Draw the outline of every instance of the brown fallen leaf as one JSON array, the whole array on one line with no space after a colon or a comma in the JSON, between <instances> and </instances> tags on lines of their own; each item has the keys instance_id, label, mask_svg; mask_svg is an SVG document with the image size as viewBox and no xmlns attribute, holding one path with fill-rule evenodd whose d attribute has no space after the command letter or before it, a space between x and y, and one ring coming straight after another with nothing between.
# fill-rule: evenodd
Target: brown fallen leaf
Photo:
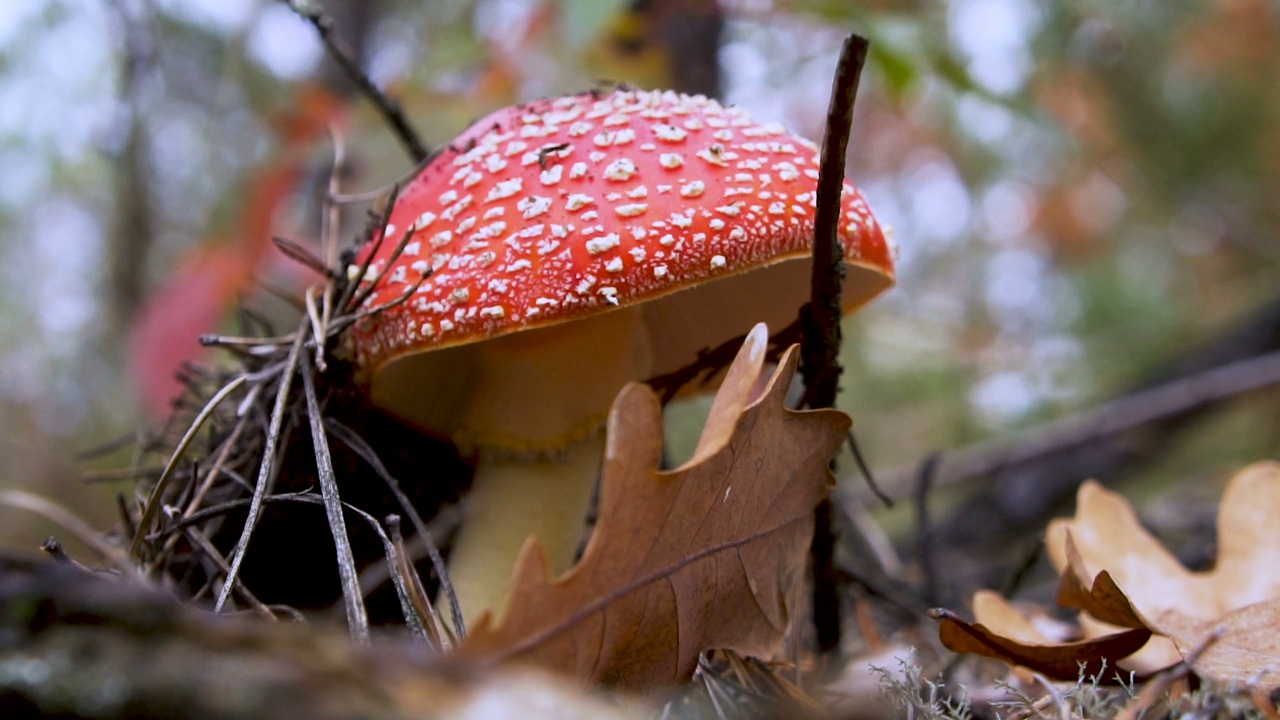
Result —
<instances>
[{"instance_id":1,"label":"brown fallen leaf","mask_svg":"<svg viewBox=\"0 0 1280 720\"><path fill-rule=\"evenodd\" d=\"M1177 610L1167 611L1151 622L1153 628L1170 639L1201 676L1228 682L1251 683L1268 690L1280 686L1280 599L1272 599L1233 611L1213 620L1198 619Z\"/></svg>"},{"instance_id":2,"label":"brown fallen leaf","mask_svg":"<svg viewBox=\"0 0 1280 720\"><path fill-rule=\"evenodd\" d=\"M998 593L990 590L981 590L974 593L972 607L975 622L982 624L993 630L998 629L1002 635L1019 642L1033 644L1050 644L1073 641L1079 639L1078 627L1058 619L1042 609L1028 608L1028 613L1016 607Z\"/></svg>"},{"instance_id":3,"label":"brown fallen leaf","mask_svg":"<svg viewBox=\"0 0 1280 720\"><path fill-rule=\"evenodd\" d=\"M1051 522L1045 541L1051 560L1062 575L1058 603L1080 609L1079 622L1087 643L1103 644L1150 629L1150 641L1139 651L1123 659L1121 666L1144 673L1156 671L1186 659L1200 676L1221 681L1254 683L1264 691L1280 687L1280 565L1275 562L1280 546L1280 529L1273 520L1280 511L1280 462L1259 462L1238 472L1228 484L1219 511L1219 559L1213 570L1199 573L1189 571L1141 525L1128 501L1091 481L1081 485L1075 517ZM982 654L1039 669L1022 661L1030 624L1006 602L999 611L979 612L978 596L974 599L980 632L960 627L969 636L947 643L947 632L954 637L958 628L944 625L944 642L955 651ZM1052 661L1067 644L1053 644L1046 657ZM1039 648L1029 660L1042 660ZM1086 588L1083 577L1094 579Z\"/></svg>"},{"instance_id":4,"label":"brown fallen leaf","mask_svg":"<svg viewBox=\"0 0 1280 720\"><path fill-rule=\"evenodd\" d=\"M602 682L637 689L677 683L690 676L702 651L718 647L749 655L768 656L777 650L791 618L812 531L812 511L834 481L827 467L851 423L845 414L832 410L796 412L784 408L784 397L796 366L796 347L788 350L757 399L755 390L763 372L767 330L759 324L750 333L717 394L693 459L674 471L658 471L662 448L661 408L653 392L638 383L626 387L616 399L608 421L608 442L602 482L599 521L580 562L559 578L548 578L543 554L535 538L526 543L515 569L511 601L497 623L484 614L474 623L460 652L473 657L526 661L576 677L584 683Z\"/></svg>"},{"instance_id":5,"label":"brown fallen leaf","mask_svg":"<svg viewBox=\"0 0 1280 720\"><path fill-rule=\"evenodd\" d=\"M1083 579L1091 574L1074 544L1071 534L1067 531L1063 539L1067 564L1062 568L1057 600L1060 605L1081 610L1098 620L1116 627L1129 629L1149 627L1149 623L1139 614L1125 593L1105 569L1097 573L1092 583L1086 587Z\"/></svg>"},{"instance_id":6,"label":"brown fallen leaf","mask_svg":"<svg viewBox=\"0 0 1280 720\"><path fill-rule=\"evenodd\" d=\"M1031 642L1009 636L1008 630L995 631L981 623L968 623L952 612L944 609L930 610L930 616L940 621L940 639L946 647L954 652L982 655L1036 671L1054 679L1071 681L1077 678L1082 668L1087 675L1099 677L1103 683L1111 679L1101 675L1106 668L1115 668L1116 659L1126 657L1141 648L1151 636L1151 630L1144 628L1132 629L1101 637L1072 642L1054 643ZM1010 621L1022 628L1022 638L1033 637L1025 632L1029 626L1023 617L1020 622Z\"/></svg>"},{"instance_id":7,"label":"brown fallen leaf","mask_svg":"<svg viewBox=\"0 0 1280 720\"><path fill-rule=\"evenodd\" d=\"M1259 462L1241 470L1228 482L1218 513L1218 559L1212 571L1189 572L1156 538L1143 528L1128 500L1094 482L1085 482L1079 490L1075 517L1051 521L1046 534L1046 550L1060 572L1073 563L1068 556L1068 535L1079 556L1075 563L1084 577L1105 569L1138 613L1149 621L1172 611L1203 621L1213 621L1231 611L1280 596L1280 528L1273 520L1280 515L1280 462ZM1156 635L1148 646L1127 661L1126 666L1142 671L1153 671L1181 660L1183 655L1168 638ZM1115 633L1119 628L1090 614L1080 617L1086 637Z\"/></svg>"}]
</instances>

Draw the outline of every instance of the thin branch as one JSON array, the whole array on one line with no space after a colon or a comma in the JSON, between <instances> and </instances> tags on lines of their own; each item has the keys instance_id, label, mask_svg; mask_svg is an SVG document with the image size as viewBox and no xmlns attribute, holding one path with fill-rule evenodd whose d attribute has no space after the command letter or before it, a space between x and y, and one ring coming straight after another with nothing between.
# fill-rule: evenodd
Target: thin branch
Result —
<instances>
[{"instance_id":1,"label":"thin branch","mask_svg":"<svg viewBox=\"0 0 1280 720\"><path fill-rule=\"evenodd\" d=\"M428 634L411 601L409 591L401 574L393 571L390 575L408 628L415 639L429 642ZM366 511L342 501L341 508L351 512L366 522L371 529L377 534L383 545L386 561L389 568L398 568L400 564L396 547L376 519ZM275 500L324 505L326 500L312 493L300 493L287 496L277 496Z\"/></svg>"},{"instance_id":2,"label":"thin branch","mask_svg":"<svg viewBox=\"0 0 1280 720\"><path fill-rule=\"evenodd\" d=\"M746 336L742 335L730 339L713 348L705 348L698 351L694 361L669 373L649 378L645 381L659 394L662 404L666 404L676 397L683 386L696 381L705 383L730 364L740 351ZM769 359L775 359L781 355L782 350L798 342L801 337L801 324L798 320L769 337Z\"/></svg>"},{"instance_id":3,"label":"thin branch","mask_svg":"<svg viewBox=\"0 0 1280 720\"><path fill-rule=\"evenodd\" d=\"M127 558L118 549L104 541L101 534L87 522L67 508L44 497L21 490L11 489L0 489L0 505L24 510L40 516L56 524L89 548L102 559L123 572L132 573L132 567Z\"/></svg>"},{"instance_id":4,"label":"thin branch","mask_svg":"<svg viewBox=\"0 0 1280 720\"><path fill-rule=\"evenodd\" d=\"M247 381L248 376L241 375L225 385L210 399L188 428L186 432L175 448L161 475L157 480L144 506L142 516L138 523L127 553L129 557L138 558L143 540L156 516L160 508L164 491L180 459L206 420L227 397Z\"/></svg>"},{"instance_id":5,"label":"thin branch","mask_svg":"<svg viewBox=\"0 0 1280 720\"><path fill-rule=\"evenodd\" d=\"M316 340L314 344L314 356L313 360L314 366L318 372L323 373L327 371L326 350L326 344L323 340L327 337L324 321L316 301L316 285L311 285L305 290L304 297L305 313L310 323L313 336ZM332 285L326 283L327 287Z\"/></svg>"},{"instance_id":6,"label":"thin branch","mask_svg":"<svg viewBox=\"0 0 1280 720\"><path fill-rule=\"evenodd\" d=\"M806 386L805 405L818 408L834 406L841 370L837 356L841 345L842 289L845 276L843 247L838 237L846 153L851 130L855 100L867 52L868 40L852 33L845 40L835 73L820 158L810 301L801 317L804 324L801 370Z\"/></svg>"},{"instance_id":7,"label":"thin branch","mask_svg":"<svg viewBox=\"0 0 1280 720\"><path fill-rule=\"evenodd\" d=\"M252 387L246 395L245 401L237 409L238 421L222 444L211 466L206 469L204 478L184 510L183 515L189 515L200 507L219 474L223 472L232 451L237 447L240 437L248 425L250 415L248 411L250 405L260 393L262 385L258 384Z\"/></svg>"},{"instance_id":8,"label":"thin branch","mask_svg":"<svg viewBox=\"0 0 1280 720\"><path fill-rule=\"evenodd\" d=\"M297 242L280 236L273 236L272 240L279 251L287 257L323 276L330 279L337 279L338 275L334 270L309 249Z\"/></svg>"},{"instance_id":9,"label":"thin branch","mask_svg":"<svg viewBox=\"0 0 1280 720\"><path fill-rule=\"evenodd\" d=\"M420 620L431 620L422 624L427 640L439 652L448 652L453 649L454 643L447 628L427 594L405 544L401 529L400 517L394 513L384 519L391 542L397 554L395 568L388 566L388 575L393 578L397 575L404 579L407 593L406 599L413 608Z\"/></svg>"},{"instance_id":10,"label":"thin branch","mask_svg":"<svg viewBox=\"0 0 1280 720\"><path fill-rule=\"evenodd\" d=\"M337 63L347 77L368 100L372 103L388 124L416 165L424 162L430 154L405 116L398 102L385 94L374 83L346 50L341 47L334 36L334 20L310 2L299 0L283 0L288 7L314 27L331 58Z\"/></svg>"},{"instance_id":11,"label":"thin branch","mask_svg":"<svg viewBox=\"0 0 1280 720\"><path fill-rule=\"evenodd\" d=\"M943 453L934 484L943 485L984 476L1012 467L1034 462L1054 454L1086 445L1238 396L1280 384L1280 350L1227 364L1128 395L1046 424L1012 439L1000 439L978 443ZM890 473L885 484L891 494L900 496L910 481L913 470L901 469Z\"/></svg>"},{"instance_id":12,"label":"thin branch","mask_svg":"<svg viewBox=\"0 0 1280 720\"><path fill-rule=\"evenodd\" d=\"M346 147L343 136L338 127L332 122L326 125L333 149L333 159L323 203L320 238L321 248L321 263L329 268L338 268L340 255L339 244L339 233L341 225L341 209L334 197L341 195L341 182L346 163ZM326 289L333 287L331 282ZM334 280L339 277L335 272Z\"/></svg>"},{"instance_id":13,"label":"thin branch","mask_svg":"<svg viewBox=\"0 0 1280 720\"><path fill-rule=\"evenodd\" d=\"M416 223L404 230L400 239L377 276L345 304L340 304L339 308L344 311L359 308L376 290L382 286L383 281L402 254L409 242L417 234L418 228ZM384 235L385 233L386 221L390 216L394 206L394 199L388 206L384 222ZM377 250L376 247L365 260L367 261L373 257ZM424 279L430 272L429 269L420 279ZM357 283L364 278L362 273L357 279Z\"/></svg>"},{"instance_id":14,"label":"thin branch","mask_svg":"<svg viewBox=\"0 0 1280 720\"><path fill-rule=\"evenodd\" d=\"M315 387L313 366L304 354L301 364L301 372L318 478L331 533L334 541L341 584L349 629L355 641L366 644L369 640L368 619L359 585L355 561L345 523L341 501Z\"/></svg>"},{"instance_id":15,"label":"thin branch","mask_svg":"<svg viewBox=\"0 0 1280 720\"><path fill-rule=\"evenodd\" d=\"M847 443L856 465L871 492L887 507L893 507L894 501L881 489L864 457L852 429L847 434Z\"/></svg>"},{"instance_id":16,"label":"thin branch","mask_svg":"<svg viewBox=\"0 0 1280 720\"><path fill-rule=\"evenodd\" d=\"M326 267L339 268L340 257L339 244L339 233L341 225L341 212L339 206L331 198L341 190L341 178L345 165L346 152L342 134L332 122L326 126L333 144L333 163L330 171L327 189L322 205L320 243L321 241L322 262ZM323 359L325 353L318 348L324 348L329 337L329 327L333 317L338 281L343 277L335 271L323 288L319 325L321 329L316 334L318 351L317 358Z\"/></svg>"},{"instance_id":17,"label":"thin branch","mask_svg":"<svg viewBox=\"0 0 1280 720\"><path fill-rule=\"evenodd\" d=\"M296 338L293 334L271 337L235 336L212 334L201 334L198 339L201 345L207 347L219 347L231 350L237 350L251 356L268 356L282 347L293 343Z\"/></svg>"},{"instance_id":18,"label":"thin branch","mask_svg":"<svg viewBox=\"0 0 1280 720\"><path fill-rule=\"evenodd\" d=\"M382 305L349 313L338 317L330 324L329 329L330 336L343 331L363 318L377 315L406 302L433 273L433 269L428 269L410 286L397 297Z\"/></svg>"},{"instance_id":19,"label":"thin branch","mask_svg":"<svg viewBox=\"0 0 1280 720\"><path fill-rule=\"evenodd\" d=\"M440 591L450 604L451 617L460 639L465 639L465 625L459 601L450 580L446 565L434 540L433 535L396 479L387 470L376 453L361 436L334 418L326 418L325 423L327 431L345 444L372 468L389 488L414 527L415 532L424 544L440 585Z\"/></svg>"},{"instance_id":20,"label":"thin branch","mask_svg":"<svg viewBox=\"0 0 1280 720\"><path fill-rule=\"evenodd\" d=\"M803 330L800 367L806 390L804 406L819 408L834 407L841 371L838 355L841 344L842 289L844 278L844 251L837 234L844 180L844 167L856 96L868 46L868 40L852 33L845 40L834 77L820 159L810 301L802 309L800 319ZM829 497L821 500L814 513L815 525L810 554L813 574L812 604L818 647L823 653L837 650L841 640L841 629L839 580L834 567L835 541L832 504Z\"/></svg>"},{"instance_id":21,"label":"thin branch","mask_svg":"<svg viewBox=\"0 0 1280 720\"><path fill-rule=\"evenodd\" d=\"M273 468L285 412L286 402L290 395L292 383L299 361L304 339L306 323L305 319L297 329L279 384L261 457L258 479L255 485L249 509L241 535L236 545L230 568L214 607L215 613L220 613L230 595L259 517L263 499L269 492L274 476Z\"/></svg>"},{"instance_id":22,"label":"thin branch","mask_svg":"<svg viewBox=\"0 0 1280 720\"><path fill-rule=\"evenodd\" d=\"M933 540L933 530L929 506L929 499L935 480L939 456L935 454L926 458L921 464L918 472L915 493L915 511L917 527L917 559L923 576L920 593L925 603L931 606L939 604L937 573Z\"/></svg>"},{"instance_id":23,"label":"thin branch","mask_svg":"<svg viewBox=\"0 0 1280 720\"><path fill-rule=\"evenodd\" d=\"M394 185L389 195L384 213L378 220L379 228L374 237L372 244L361 263L357 266L354 279L347 283L336 304L339 312L345 312L347 308L353 306L352 299L362 283L373 260L374 256L378 253L386 239L386 230L391 214L399 195L400 185Z\"/></svg>"},{"instance_id":24,"label":"thin branch","mask_svg":"<svg viewBox=\"0 0 1280 720\"><path fill-rule=\"evenodd\" d=\"M205 535L196 528L190 527L184 529L182 534L225 574L230 571L225 558ZM264 618L270 620L277 620L275 614L254 595L243 582L236 581L235 586L235 592L246 604ZM174 539L179 535L175 534Z\"/></svg>"}]
</instances>

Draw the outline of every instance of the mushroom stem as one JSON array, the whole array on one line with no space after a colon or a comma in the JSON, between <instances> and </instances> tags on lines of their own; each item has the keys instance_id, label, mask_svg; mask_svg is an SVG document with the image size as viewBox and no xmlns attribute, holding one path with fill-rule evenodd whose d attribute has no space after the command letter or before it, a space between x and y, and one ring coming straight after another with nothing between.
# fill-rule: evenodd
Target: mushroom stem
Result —
<instances>
[{"instance_id":1,"label":"mushroom stem","mask_svg":"<svg viewBox=\"0 0 1280 720\"><path fill-rule=\"evenodd\" d=\"M553 457L524 461L494 458L492 453L481 453L467 501L466 518L454 541L449 563L449 575L467 622L472 622L485 607L500 617L509 595L512 573L520 551L532 535L543 548L549 572L557 575L570 568L583 533L585 517L599 471L604 442L603 432L597 432Z\"/></svg>"},{"instance_id":2,"label":"mushroom stem","mask_svg":"<svg viewBox=\"0 0 1280 720\"><path fill-rule=\"evenodd\" d=\"M510 590L512 572L521 549L530 535L537 537L545 552L549 571L558 574L570 566L585 525L585 515L599 471L604 448L603 424L612 400L627 382L650 373L652 352L640 313L628 307L576 322L498 338L469 359L473 375L470 401L455 437L477 451L477 466L466 502L466 517L453 548L449 571L465 620L470 623L487 607L500 619Z\"/></svg>"}]
</instances>

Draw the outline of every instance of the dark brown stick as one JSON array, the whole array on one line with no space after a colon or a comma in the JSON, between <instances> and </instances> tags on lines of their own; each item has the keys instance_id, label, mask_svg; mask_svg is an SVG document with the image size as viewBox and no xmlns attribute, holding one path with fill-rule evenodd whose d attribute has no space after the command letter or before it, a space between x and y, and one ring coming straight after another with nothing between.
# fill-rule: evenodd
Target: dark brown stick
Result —
<instances>
[{"instance_id":1,"label":"dark brown stick","mask_svg":"<svg viewBox=\"0 0 1280 720\"><path fill-rule=\"evenodd\" d=\"M917 538L916 555L923 577L921 585L921 595L926 604L933 605L939 604L938 576L935 559L932 523L929 510L929 498L934 482L939 456L935 454L927 457L921 464L918 471L915 495L915 511L917 526Z\"/></svg>"},{"instance_id":2,"label":"dark brown stick","mask_svg":"<svg viewBox=\"0 0 1280 720\"><path fill-rule=\"evenodd\" d=\"M837 237L846 150L851 131L854 103L867 53L868 40L852 33L845 40L834 78L820 160L810 301L801 311L803 338L801 349L801 372L806 386L805 405L816 408L833 407L842 370L837 357L841 343L841 297L844 278L843 249ZM839 579L834 566L835 539L830 499L824 499L815 510L815 526L811 552L814 582L812 604L818 649L825 653L835 651L839 646L842 632L839 603Z\"/></svg>"},{"instance_id":3,"label":"dark brown stick","mask_svg":"<svg viewBox=\"0 0 1280 720\"><path fill-rule=\"evenodd\" d=\"M383 117L415 163L423 163L430 154L405 116L398 102L381 91L343 48L339 46L333 34L334 22L330 17L308 3L305 7L295 0L283 0L288 7L300 17L309 22L316 30L329 55L339 66L347 77L374 106Z\"/></svg>"},{"instance_id":4,"label":"dark brown stick","mask_svg":"<svg viewBox=\"0 0 1280 720\"><path fill-rule=\"evenodd\" d=\"M1230 363L1130 394L1048 423L1013 438L1001 438L947 451L942 455L935 484L946 485L1033 463L1066 450L1084 446L1236 397L1280 384L1280 350ZM905 468L890 473L885 488L891 496L902 497L914 470Z\"/></svg>"}]
</instances>

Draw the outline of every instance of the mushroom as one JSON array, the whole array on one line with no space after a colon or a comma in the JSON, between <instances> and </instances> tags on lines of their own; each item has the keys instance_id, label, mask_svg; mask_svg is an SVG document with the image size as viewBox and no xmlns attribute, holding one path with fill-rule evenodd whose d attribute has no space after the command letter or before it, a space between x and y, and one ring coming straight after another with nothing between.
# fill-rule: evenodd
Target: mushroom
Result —
<instances>
[{"instance_id":1,"label":"mushroom","mask_svg":"<svg viewBox=\"0 0 1280 720\"><path fill-rule=\"evenodd\" d=\"M393 303L428 271L432 274L404 302L362 319L353 335L356 364L374 405L425 431L448 435L477 454L473 484L449 563L450 577L468 621L485 608L502 613L515 560L530 536L537 536L551 572L561 572L573 562L603 452L602 424L612 400L625 383L672 371L694 360L697 350L744 333L758 321L784 326L807 298L818 172L817 147L774 123L757 123L744 111L703 97L653 91L620 90L542 100L499 110L467 129L401 190L382 233L387 241L365 245L360 260L373 253L367 277L384 277L365 302L368 309ZM852 310L893 283L892 249L860 193L845 181L839 232L848 274L842 302ZM412 233L400 256L390 261L397 239Z\"/></svg>"}]
</instances>

